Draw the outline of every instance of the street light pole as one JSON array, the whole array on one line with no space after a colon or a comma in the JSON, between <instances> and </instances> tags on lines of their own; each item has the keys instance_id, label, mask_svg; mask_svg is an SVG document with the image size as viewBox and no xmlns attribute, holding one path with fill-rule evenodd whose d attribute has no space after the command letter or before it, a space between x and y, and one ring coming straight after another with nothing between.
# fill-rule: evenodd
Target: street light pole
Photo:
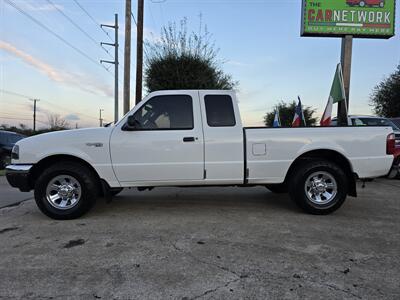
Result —
<instances>
[{"instance_id":1,"label":"street light pole","mask_svg":"<svg viewBox=\"0 0 400 300\"><path fill-rule=\"evenodd\" d=\"M36 132L36 114L37 106L37 102L41 100L38 99L32 99L30 100L34 102L33 111L33 132Z\"/></svg>"},{"instance_id":2,"label":"street light pole","mask_svg":"<svg viewBox=\"0 0 400 300\"><path fill-rule=\"evenodd\" d=\"M101 64L102 63L114 64L114 78L115 76L114 85L114 120L115 124L118 120L119 116L119 107L118 88L119 78L118 80L119 64L118 51L119 47L118 40L118 14L115 14L115 24L113 25L101 24L101 27L106 27L113 28L115 32L115 38L114 43L102 42L101 41L101 46L106 45L113 47L114 47L114 61L104 60L100 60Z\"/></svg>"},{"instance_id":3,"label":"street light pole","mask_svg":"<svg viewBox=\"0 0 400 300\"><path fill-rule=\"evenodd\" d=\"M104 111L104 109L99 109L99 119L100 127L103 127L103 124L102 111Z\"/></svg>"}]
</instances>

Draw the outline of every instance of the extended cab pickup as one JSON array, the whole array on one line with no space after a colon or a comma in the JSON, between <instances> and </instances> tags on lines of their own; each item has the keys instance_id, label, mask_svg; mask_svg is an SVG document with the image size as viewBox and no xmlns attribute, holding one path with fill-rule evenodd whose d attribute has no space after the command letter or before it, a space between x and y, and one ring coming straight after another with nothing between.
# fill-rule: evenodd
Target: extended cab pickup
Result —
<instances>
[{"instance_id":1,"label":"extended cab pickup","mask_svg":"<svg viewBox=\"0 0 400 300\"><path fill-rule=\"evenodd\" d=\"M116 124L110 127L62 131L44 134L18 141L12 152L12 164L6 168L6 175L9 183L23 191L35 190L35 200L41 211L52 218L61 219L76 218L87 212L100 194L108 198L127 187L137 187L141 190L161 186L265 186L274 192L288 192L293 200L307 212L315 214L329 214L341 206L347 195L356 196L356 178L372 178L388 174L393 161L394 136L390 127L251 128L243 128L235 95L233 91L193 90L178 91L163 91L151 93Z\"/></svg>"}]
</instances>

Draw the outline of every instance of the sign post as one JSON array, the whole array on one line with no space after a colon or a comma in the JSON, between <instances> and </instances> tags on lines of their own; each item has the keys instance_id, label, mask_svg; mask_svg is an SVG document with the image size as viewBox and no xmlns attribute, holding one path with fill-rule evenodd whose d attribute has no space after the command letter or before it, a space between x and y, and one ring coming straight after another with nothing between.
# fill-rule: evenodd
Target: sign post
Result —
<instances>
[{"instance_id":1,"label":"sign post","mask_svg":"<svg viewBox=\"0 0 400 300\"><path fill-rule=\"evenodd\" d=\"M346 104L343 102L339 102L338 109L338 124L343 125L347 125L347 115L349 104L349 100L351 69L353 38L376 38L387 39L393 37L395 33L395 0L302 0L302 17L301 36L322 37L342 37L341 60L346 98Z\"/></svg>"},{"instance_id":2,"label":"sign post","mask_svg":"<svg viewBox=\"0 0 400 300\"><path fill-rule=\"evenodd\" d=\"M337 113L338 125L344 126L348 125L347 114L349 107L350 84L351 72L352 54L353 36L347 35L342 37L341 54L341 62L343 74L343 78L346 101L342 101L338 102L338 111Z\"/></svg>"}]
</instances>

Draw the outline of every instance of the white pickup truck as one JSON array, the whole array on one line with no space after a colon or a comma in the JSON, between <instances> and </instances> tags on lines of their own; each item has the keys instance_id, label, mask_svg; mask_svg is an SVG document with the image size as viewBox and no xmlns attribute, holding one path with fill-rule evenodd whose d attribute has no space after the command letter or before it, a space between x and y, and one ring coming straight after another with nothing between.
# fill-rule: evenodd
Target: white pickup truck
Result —
<instances>
[{"instance_id":1,"label":"white pickup truck","mask_svg":"<svg viewBox=\"0 0 400 300\"><path fill-rule=\"evenodd\" d=\"M12 164L7 167L6 174L9 183L23 191L34 190L35 199L40 210L48 216L57 219L70 219L79 217L89 210L99 196L111 197L127 187L136 187L141 190L164 186L249 186L262 185L274 192L288 192L295 203L307 212L315 214L328 214L338 209L343 203L347 195L356 196L356 179L379 177L389 173L394 157L394 135L391 127L252 128L243 128L235 95L233 91L195 90L163 91L151 93L116 124L111 127L73 130L43 134L18 141L12 152Z\"/></svg>"}]
</instances>

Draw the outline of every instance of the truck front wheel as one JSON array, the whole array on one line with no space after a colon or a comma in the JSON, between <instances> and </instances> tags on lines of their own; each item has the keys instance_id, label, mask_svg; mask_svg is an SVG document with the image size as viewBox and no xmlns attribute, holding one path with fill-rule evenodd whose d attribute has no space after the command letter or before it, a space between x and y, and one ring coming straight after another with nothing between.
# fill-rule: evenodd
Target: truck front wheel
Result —
<instances>
[{"instance_id":1,"label":"truck front wheel","mask_svg":"<svg viewBox=\"0 0 400 300\"><path fill-rule=\"evenodd\" d=\"M51 218L60 220L73 219L80 217L90 209L96 201L98 184L95 175L87 168L75 162L63 162L51 166L44 170L36 182L34 194L36 202L39 208L43 213Z\"/></svg>"},{"instance_id":2,"label":"truck front wheel","mask_svg":"<svg viewBox=\"0 0 400 300\"><path fill-rule=\"evenodd\" d=\"M347 176L339 166L332 162L321 160L312 160L302 164L294 171L289 188L289 192L290 196L298 206L308 213L322 215L329 214L337 210L344 202L346 198L348 190Z\"/></svg>"}]
</instances>

